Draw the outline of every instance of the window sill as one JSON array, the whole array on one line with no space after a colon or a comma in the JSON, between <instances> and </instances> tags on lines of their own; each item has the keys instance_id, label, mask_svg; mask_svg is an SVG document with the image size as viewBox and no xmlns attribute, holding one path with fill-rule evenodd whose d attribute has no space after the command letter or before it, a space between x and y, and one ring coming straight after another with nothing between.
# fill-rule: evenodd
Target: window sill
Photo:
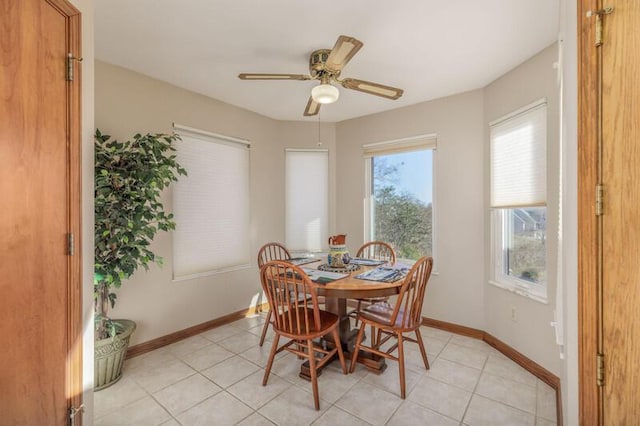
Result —
<instances>
[{"instance_id":1,"label":"window sill","mask_svg":"<svg viewBox=\"0 0 640 426\"><path fill-rule=\"evenodd\" d=\"M251 264L243 264L240 265L218 269L201 273L190 275L174 277L172 278L172 282L176 282L187 281L204 277L220 274L236 271L247 269L251 268Z\"/></svg>"},{"instance_id":2,"label":"window sill","mask_svg":"<svg viewBox=\"0 0 640 426\"><path fill-rule=\"evenodd\" d=\"M532 293L526 290L521 288L517 288L516 286L492 280L488 280L489 284L505 290L534 301L540 303L544 304L548 304L548 297Z\"/></svg>"}]
</instances>

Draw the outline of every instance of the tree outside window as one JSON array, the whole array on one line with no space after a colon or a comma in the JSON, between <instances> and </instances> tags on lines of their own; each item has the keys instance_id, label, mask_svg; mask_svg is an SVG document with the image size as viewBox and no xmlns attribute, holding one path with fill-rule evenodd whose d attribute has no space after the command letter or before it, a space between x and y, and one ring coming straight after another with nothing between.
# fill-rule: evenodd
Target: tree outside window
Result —
<instances>
[{"instance_id":1,"label":"tree outside window","mask_svg":"<svg viewBox=\"0 0 640 426\"><path fill-rule=\"evenodd\" d=\"M398 258L414 260L426 255L433 255L433 149L422 150L374 156L372 160L372 181L371 238L391 243L396 251Z\"/></svg>"}]
</instances>

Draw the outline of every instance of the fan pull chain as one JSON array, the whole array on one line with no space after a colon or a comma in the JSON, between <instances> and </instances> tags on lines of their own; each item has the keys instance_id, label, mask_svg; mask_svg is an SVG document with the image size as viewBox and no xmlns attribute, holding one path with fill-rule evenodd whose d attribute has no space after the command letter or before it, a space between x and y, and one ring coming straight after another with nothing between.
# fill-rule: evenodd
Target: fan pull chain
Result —
<instances>
[{"instance_id":1,"label":"fan pull chain","mask_svg":"<svg viewBox=\"0 0 640 426\"><path fill-rule=\"evenodd\" d=\"M321 132L320 126L321 128L320 121L320 110L317 115L318 115L318 140L317 145L318 147L322 146L321 137L320 130Z\"/></svg>"}]
</instances>

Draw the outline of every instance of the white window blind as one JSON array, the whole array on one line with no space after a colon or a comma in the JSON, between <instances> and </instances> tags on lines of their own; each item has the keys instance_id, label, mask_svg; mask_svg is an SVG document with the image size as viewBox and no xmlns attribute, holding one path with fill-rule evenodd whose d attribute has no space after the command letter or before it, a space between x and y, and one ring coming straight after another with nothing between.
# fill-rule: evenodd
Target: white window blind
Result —
<instances>
[{"instance_id":1,"label":"white window blind","mask_svg":"<svg viewBox=\"0 0 640 426\"><path fill-rule=\"evenodd\" d=\"M547 136L546 119L547 112L546 101L540 100L490 124L491 168L491 207L498 208L509 208L525 206L541 206L546 205L546 140Z\"/></svg>"},{"instance_id":2,"label":"white window blind","mask_svg":"<svg viewBox=\"0 0 640 426\"><path fill-rule=\"evenodd\" d=\"M437 145L437 135L433 134L421 135L396 140L367 144L363 145L363 154L364 158L371 158L377 155L386 155L414 151L428 149L436 149Z\"/></svg>"},{"instance_id":3,"label":"white window blind","mask_svg":"<svg viewBox=\"0 0 640 426\"><path fill-rule=\"evenodd\" d=\"M320 150L286 149L285 154L285 164L286 186L285 192L286 202L286 245L290 250L315 252L322 251L327 245L326 241L328 237L328 150Z\"/></svg>"},{"instance_id":4,"label":"white window blind","mask_svg":"<svg viewBox=\"0 0 640 426\"><path fill-rule=\"evenodd\" d=\"M173 233L173 269L174 279L187 279L222 271L236 269L250 265L250 194L249 171L249 145L244 141L193 129L175 125L175 129L182 139L177 145L177 161L187 170L188 176L182 177L174 184L173 195L173 210L177 227Z\"/></svg>"}]
</instances>

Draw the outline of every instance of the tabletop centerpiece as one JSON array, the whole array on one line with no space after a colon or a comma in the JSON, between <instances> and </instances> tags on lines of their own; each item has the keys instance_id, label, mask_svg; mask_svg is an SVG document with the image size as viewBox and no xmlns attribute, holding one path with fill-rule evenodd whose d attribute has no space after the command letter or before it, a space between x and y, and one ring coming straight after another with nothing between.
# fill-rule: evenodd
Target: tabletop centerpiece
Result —
<instances>
[{"instance_id":1,"label":"tabletop centerpiece","mask_svg":"<svg viewBox=\"0 0 640 426\"><path fill-rule=\"evenodd\" d=\"M351 272L359 269L359 265L350 263L351 259L346 243L346 234L340 234L328 237L329 251L327 258L327 263L319 266L320 270L335 272Z\"/></svg>"}]
</instances>

